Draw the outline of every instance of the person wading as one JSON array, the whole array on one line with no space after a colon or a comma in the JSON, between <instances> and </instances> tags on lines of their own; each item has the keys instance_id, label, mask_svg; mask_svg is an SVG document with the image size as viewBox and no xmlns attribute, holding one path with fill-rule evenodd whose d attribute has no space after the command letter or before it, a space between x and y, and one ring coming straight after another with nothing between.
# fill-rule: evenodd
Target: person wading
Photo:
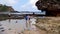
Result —
<instances>
[{"instance_id":1,"label":"person wading","mask_svg":"<svg viewBox=\"0 0 60 34\"><path fill-rule=\"evenodd\" d=\"M26 27L29 31L30 29L30 16L28 15L25 16L26 22Z\"/></svg>"}]
</instances>

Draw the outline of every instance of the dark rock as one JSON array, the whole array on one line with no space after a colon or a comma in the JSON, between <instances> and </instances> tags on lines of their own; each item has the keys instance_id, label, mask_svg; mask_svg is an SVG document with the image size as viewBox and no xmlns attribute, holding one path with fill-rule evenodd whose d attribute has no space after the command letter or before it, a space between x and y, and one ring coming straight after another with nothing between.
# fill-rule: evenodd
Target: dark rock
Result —
<instances>
[{"instance_id":1,"label":"dark rock","mask_svg":"<svg viewBox=\"0 0 60 34\"><path fill-rule=\"evenodd\" d=\"M0 29L4 29L2 26Z\"/></svg>"},{"instance_id":2,"label":"dark rock","mask_svg":"<svg viewBox=\"0 0 60 34\"><path fill-rule=\"evenodd\" d=\"M46 11L46 16L60 16L60 0L38 0L36 3L36 5L38 9L39 10Z\"/></svg>"},{"instance_id":3,"label":"dark rock","mask_svg":"<svg viewBox=\"0 0 60 34\"><path fill-rule=\"evenodd\" d=\"M6 30L1 30L1 32L4 32Z\"/></svg>"},{"instance_id":4,"label":"dark rock","mask_svg":"<svg viewBox=\"0 0 60 34\"><path fill-rule=\"evenodd\" d=\"M11 30L11 28L7 29L10 30Z\"/></svg>"}]
</instances>

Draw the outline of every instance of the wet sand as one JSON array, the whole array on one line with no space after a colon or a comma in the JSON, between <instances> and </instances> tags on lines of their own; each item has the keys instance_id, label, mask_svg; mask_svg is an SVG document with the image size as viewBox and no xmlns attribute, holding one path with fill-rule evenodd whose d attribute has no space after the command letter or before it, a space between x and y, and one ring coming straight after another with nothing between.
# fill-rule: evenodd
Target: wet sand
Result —
<instances>
[{"instance_id":1,"label":"wet sand","mask_svg":"<svg viewBox=\"0 0 60 34\"><path fill-rule=\"evenodd\" d=\"M37 20L33 18L33 19L31 19L31 22L29 28L30 30L27 30L27 28L26 28L26 20L25 19L7 19L7 20L0 21L0 24L3 24L0 26L0 28L2 28L3 27L4 29L0 29L0 34L21 34L24 33L24 34L28 34L29 31L32 34L34 33L34 34L39 34L38 30L37 31L35 25L32 25L37 23L32 23ZM4 30L3 32L2 30ZM33 22L32 21L33 21ZM29 25L29 24L28 25Z\"/></svg>"},{"instance_id":2,"label":"wet sand","mask_svg":"<svg viewBox=\"0 0 60 34\"><path fill-rule=\"evenodd\" d=\"M46 34L46 31L40 30L42 29L37 28L37 30L26 30L22 33L20 34Z\"/></svg>"}]
</instances>

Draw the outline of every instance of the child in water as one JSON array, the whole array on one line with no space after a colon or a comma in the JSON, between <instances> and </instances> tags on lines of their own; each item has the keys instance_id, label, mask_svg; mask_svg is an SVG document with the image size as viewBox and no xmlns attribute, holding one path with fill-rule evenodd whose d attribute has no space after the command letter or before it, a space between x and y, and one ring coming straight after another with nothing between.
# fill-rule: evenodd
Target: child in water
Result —
<instances>
[{"instance_id":1,"label":"child in water","mask_svg":"<svg viewBox=\"0 0 60 34\"><path fill-rule=\"evenodd\" d=\"M29 31L30 29L30 16L28 15L25 16L26 22L26 26Z\"/></svg>"}]
</instances>

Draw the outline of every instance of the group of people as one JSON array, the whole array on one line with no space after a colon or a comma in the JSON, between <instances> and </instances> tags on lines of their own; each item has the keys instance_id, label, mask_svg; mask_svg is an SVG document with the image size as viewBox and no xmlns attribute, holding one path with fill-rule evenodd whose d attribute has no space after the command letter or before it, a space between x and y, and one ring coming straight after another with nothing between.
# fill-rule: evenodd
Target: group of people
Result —
<instances>
[{"instance_id":1,"label":"group of people","mask_svg":"<svg viewBox=\"0 0 60 34\"><path fill-rule=\"evenodd\" d=\"M35 20L36 21L34 17L29 15L26 15L25 17L26 23L26 27L29 31L31 27L34 27L31 25L35 24ZM32 18L32 19L31 20L31 18Z\"/></svg>"},{"instance_id":2,"label":"group of people","mask_svg":"<svg viewBox=\"0 0 60 34\"><path fill-rule=\"evenodd\" d=\"M25 16L26 23L26 27L29 31L30 29L30 16L28 15Z\"/></svg>"},{"instance_id":3,"label":"group of people","mask_svg":"<svg viewBox=\"0 0 60 34\"><path fill-rule=\"evenodd\" d=\"M30 20L30 16L28 15L25 16L26 21L29 20Z\"/></svg>"}]
</instances>

